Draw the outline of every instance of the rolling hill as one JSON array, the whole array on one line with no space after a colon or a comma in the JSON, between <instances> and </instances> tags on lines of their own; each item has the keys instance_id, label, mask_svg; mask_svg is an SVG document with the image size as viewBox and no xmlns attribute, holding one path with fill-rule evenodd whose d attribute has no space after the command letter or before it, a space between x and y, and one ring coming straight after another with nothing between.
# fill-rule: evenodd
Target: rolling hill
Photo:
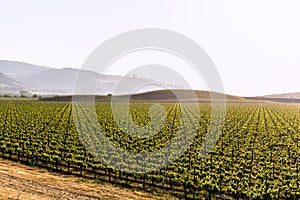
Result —
<instances>
[{"instance_id":1,"label":"rolling hill","mask_svg":"<svg viewBox=\"0 0 300 200\"><path fill-rule=\"evenodd\" d=\"M287 104L294 103L300 103L300 92L294 92L294 93L276 94L272 94L260 96L254 97L243 97L248 100L263 101L269 103L275 102L276 103L289 103Z\"/></svg>"},{"instance_id":2,"label":"rolling hill","mask_svg":"<svg viewBox=\"0 0 300 200\"><path fill-rule=\"evenodd\" d=\"M8 77L20 82L23 82L24 79L26 79L34 74L50 69L50 68L42 66L21 62L16 61L0 60L0 72L4 74Z\"/></svg>"},{"instance_id":3,"label":"rolling hill","mask_svg":"<svg viewBox=\"0 0 300 200\"><path fill-rule=\"evenodd\" d=\"M190 90L176 89L174 90L159 90L129 95L122 95L112 96L108 95L104 96L98 95L95 96L95 101L99 102L122 101L126 101L130 99L130 101L154 102L179 102L177 101L186 102L203 102L207 103L211 102L211 94L213 97L213 101L217 102L222 100L225 96L226 102L233 102L240 103L249 102L246 99L236 96L212 92L196 90ZM94 100L94 96L86 95L77 95L73 96L69 95L70 96L59 96L39 99L46 101L72 101L73 99L76 101L87 101Z\"/></svg>"},{"instance_id":4,"label":"rolling hill","mask_svg":"<svg viewBox=\"0 0 300 200\"><path fill-rule=\"evenodd\" d=\"M24 84L17 81L13 79L8 77L2 73L0 73L0 93L18 93L19 91L26 90L30 90L34 89L30 87L25 85Z\"/></svg>"},{"instance_id":5,"label":"rolling hill","mask_svg":"<svg viewBox=\"0 0 300 200\"><path fill-rule=\"evenodd\" d=\"M50 69L33 75L29 77L25 80L23 82L28 85L39 88L43 90L47 90L49 93L64 94L68 94L73 93L74 86L76 85L75 93L86 94L91 94L95 93L104 95L109 93L120 94L126 94L131 92L136 86L143 85L152 85L151 90L156 89L154 82L152 82L137 78L109 75L102 75L95 72L83 70L68 68L61 69ZM75 84L78 73L80 73L81 80L79 85ZM92 86L98 86L95 88Z\"/></svg>"},{"instance_id":6,"label":"rolling hill","mask_svg":"<svg viewBox=\"0 0 300 200\"><path fill-rule=\"evenodd\" d=\"M125 94L129 94L136 92L136 88L138 88L138 92L142 92L161 89L163 84L159 84L155 81L142 78L111 75L102 75L96 72L69 68L56 69L52 68L25 63L12 61L0 60L0 73L3 73L7 77L16 80L21 85L26 85L27 90L38 94L57 95L64 95L73 94L77 76L80 74L80 84L76 86L75 92L78 94L92 94L105 95L111 93L116 95ZM14 93L18 91L17 86L13 92ZM31 88L35 88L33 92ZM24 88L20 88L22 91Z\"/></svg>"},{"instance_id":7,"label":"rolling hill","mask_svg":"<svg viewBox=\"0 0 300 200\"><path fill-rule=\"evenodd\" d=\"M292 92L294 93L290 93L274 94L261 96L261 97L266 98L280 98L295 99L300 99L300 92Z\"/></svg>"},{"instance_id":8,"label":"rolling hill","mask_svg":"<svg viewBox=\"0 0 300 200\"><path fill-rule=\"evenodd\" d=\"M97 101L108 101L106 94L113 94L113 98L128 99L127 94L137 94L130 96L131 100L142 101L174 101L177 97L182 100L189 101L195 101L194 94L198 100L205 101L210 101L210 94L212 94L216 98L221 97L222 94L214 93L209 93L208 91L196 91L175 89L176 94L175 94L169 90L163 90L168 83L162 83L149 79L133 76L104 75L91 71L69 68L58 69L21 62L4 60L0 60L0 94L18 94L22 90L27 91L32 94L38 94L48 96L55 95L64 96L59 98L70 100L69 95L75 94L78 95L88 95L93 94L97 95ZM294 92L296 93L277 94L267 95L256 97L239 97L230 95L226 95L227 101L236 102L254 101L265 102L300 103L300 92ZM80 84L75 85L79 73L80 80Z\"/></svg>"}]
</instances>

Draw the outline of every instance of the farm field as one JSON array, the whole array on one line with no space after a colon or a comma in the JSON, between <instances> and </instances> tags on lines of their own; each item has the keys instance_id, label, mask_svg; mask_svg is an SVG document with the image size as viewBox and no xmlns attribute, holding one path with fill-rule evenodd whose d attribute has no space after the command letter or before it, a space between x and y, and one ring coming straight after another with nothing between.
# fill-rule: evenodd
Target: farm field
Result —
<instances>
[{"instance_id":1,"label":"farm field","mask_svg":"<svg viewBox=\"0 0 300 200\"><path fill-rule=\"evenodd\" d=\"M154 125L160 125L159 134L154 134L148 138L137 137L133 134L137 132L136 128L129 123L126 113L130 113L130 117L137 125L144 126L150 124L149 110L154 103L132 103L128 109L121 103L117 105L117 113L113 113L109 103L96 103L97 120L105 135L114 145L133 154L153 152L171 143L176 134L181 134L174 144L179 147L186 144L187 140L192 139L188 149L179 158L175 158L175 152L169 152L168 159L176 161L161 169L145 173L126 172L117 170L98 161L95 157L95 151L110 165L118 166L123 169L129 168L124 162L131 163L130 168L139 171L148 167L141 164L138 156L127 158L122 163L115 152L107 152L109 147L96 141L94 136L99 136L96 125L86 109L87 103L76 103L75 106L68 102L19 101L1 100L0 105L0 156L29 165L41 167L52 171L84 177L121 185L125 187L163 194L167 193L182 199L214 199L218 198L229 199L243 198L260 199L300 199L299 180L299 158L300 152L298 147L300 136L299 130L300 122L300 106L284 104L258 104L254 103L234 104L227 104L226 118L223 129L218 134L219 138L217 143L209 153L203 146L203 141L210 143L210 138L206 138L206 133L210 128L211 106L207 104L199 104L188 103L181 105L174 103L164 103L160 105L165 109L156 106ZM91 128L96 135L80 135L74 122L74 109L82 132L90 133ZM162 111L166 111L166 120L164 124L160 122L164 115ZM114 114L120 116L117 123L114 119ZM83 146L82 137L89 146ZM97 149L91 153L89 149ZM196 110L201 111L199 116ZM123 129L117 124L122 124ZM156 129L147 129L151 131Z\"/></svg>"}]
</instances>

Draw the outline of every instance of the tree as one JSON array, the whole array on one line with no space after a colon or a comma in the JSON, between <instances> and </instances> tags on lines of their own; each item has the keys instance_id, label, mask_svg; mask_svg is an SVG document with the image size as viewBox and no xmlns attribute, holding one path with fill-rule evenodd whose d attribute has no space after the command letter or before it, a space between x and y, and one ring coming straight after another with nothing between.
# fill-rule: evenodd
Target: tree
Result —
<instances>
[{"instance_id":1,"label":"tree","mask_svg":"<svg viewBox=\"0 0 300 200\"><path fill-rule=\"evenodd\" d=\"M21 97L26 97L30 96L30 92L25 90L22 90L18 93L20 93Z\"/></svg>"}]
</instances>

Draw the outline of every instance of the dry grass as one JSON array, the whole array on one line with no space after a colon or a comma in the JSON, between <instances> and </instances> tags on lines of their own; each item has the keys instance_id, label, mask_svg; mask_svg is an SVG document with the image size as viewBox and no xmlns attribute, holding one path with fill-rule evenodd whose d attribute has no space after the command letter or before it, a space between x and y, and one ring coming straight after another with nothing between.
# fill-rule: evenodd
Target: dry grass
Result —
<instances>
[{"instance_id":1,"label":"dry grass","mask_svg":"<svg viewBox=\"0 0 300 200\"><path fill-rule=\"evenodd\" d=\"M112 185L95 183L89 180L54 173L50 173L45 170L37 168L25 166L17 163L1 159L0 160L0 199L38 200L55 200L62 199L66 200L101 199L113 200L115 199L126 200L130 199L135 200L135 199L144 200L156 199L160 200L173 199L168 196L160 197L140 192L128 190L124 188L120 188Z\"/></svg>"}]
</instances>

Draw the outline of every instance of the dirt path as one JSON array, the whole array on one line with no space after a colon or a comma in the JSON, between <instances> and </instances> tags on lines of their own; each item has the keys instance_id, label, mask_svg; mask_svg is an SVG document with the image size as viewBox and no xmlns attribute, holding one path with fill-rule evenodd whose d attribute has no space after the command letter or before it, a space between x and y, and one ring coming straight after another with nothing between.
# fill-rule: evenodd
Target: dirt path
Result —
<instances>
[{"instance_id":1,"label":"dirt path","mask_svg":"<svg viewBox=\"0 0 300 200\"><path fill-rule=\"evenodd\" d=\"M89 180L77 178L72 176L68 176L52 173L45 170L26 166L13 162L1 159L0 160L0 199L38 200L47 200L45 199L58 200L60 199L67 200L104 199L110 200L119 199L123 200L134 199L144 200L157 199L171 199L168 197L158 197L143 193L128 190L107 184L103 184L93 183Z\"/></svg>"}]
</instances>

